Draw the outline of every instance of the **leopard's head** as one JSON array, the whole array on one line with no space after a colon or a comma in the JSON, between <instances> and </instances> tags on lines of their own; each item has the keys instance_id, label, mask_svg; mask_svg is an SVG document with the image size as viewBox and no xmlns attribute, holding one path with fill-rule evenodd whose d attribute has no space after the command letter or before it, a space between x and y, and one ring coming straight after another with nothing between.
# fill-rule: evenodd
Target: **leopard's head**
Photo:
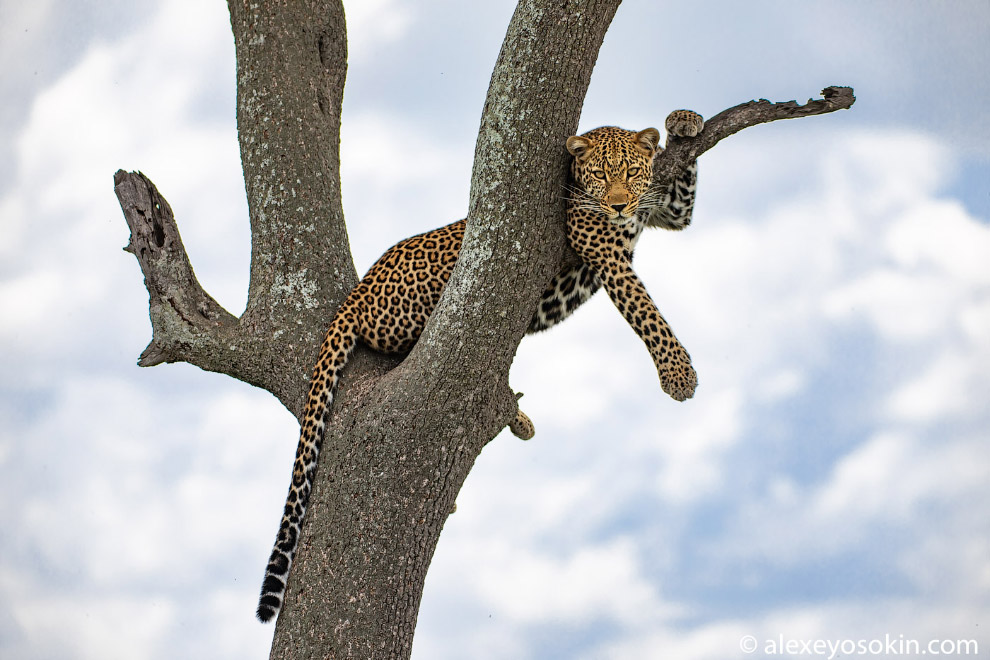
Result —
<instances>
[{"instance_id":1,"label":"leopard's head","mask_svg":"<svg viewBox=\"0 0 990 660\"><path fill-rule=\"evenodd\" d=\"M656 128L648 128L638 132L630 131L615 127L601 127L580 135L567 138L566 147L573 156L572 173L574 181L579 189L572 194L572 203L579 207L603 214L613 221L622 222L635 216L640 206L640 201L650 188L653 174L653 160L658 148L660 136Z\"/></svg>"}]
</instances>

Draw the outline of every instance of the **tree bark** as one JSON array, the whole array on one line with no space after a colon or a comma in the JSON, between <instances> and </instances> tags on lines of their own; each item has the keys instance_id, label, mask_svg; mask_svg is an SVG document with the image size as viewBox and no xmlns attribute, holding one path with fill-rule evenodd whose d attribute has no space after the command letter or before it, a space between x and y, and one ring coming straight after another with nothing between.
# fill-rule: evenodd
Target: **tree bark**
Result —
<instances>
[{"instance_id":1,"label":"tree bark","mask_svg":"<svg viewBox=\"0 0 990 660\"><path fill-rule=\"evenodd\" d=\"M281 399L298 417L312 367L327 321L358 280L351 256L341 205L339 164L339 127L347 56L344 14L340 0L300 0L288 3L269 0L229 0L229 7L237 60L237 126L251 224L252 248L248 304L241 318L242 330L268 346L268 364L287 379Z\"/></svg>"},{"instance_id":2,"label":"tree bark","mask_svg":"<svg viewBox=\"0 0 990 660\"><path fill-rule=\"evenodd\" d=\"M510 364L546 282L575 256L566 243L561 192L566 180L566 137L575 133L597 52L620 0L573 0L556 3L521 0L510 24L491 81L476 148L466 237L457 266L418 344L404 361L359 350L349 363L330 414L317 477L275 635L271 658L409 658L425 576L443 525L460 488L481 450L514 416L517 401L507 381ZM239 319L222 309L197 282L167 202L143 174L116 172L115 189L132 234L128 247L142 266L149 294L154 338L139 360L141 367L183 360L270 390L297 417L322 335L336 308L356 282L339 196L339 118L346 67L344 16L339 0L286 3L229 1L238 65L238 127L252 232L251 276L247 308ZM828 112L853 104L851 88L826 88L825 99L804 105L749 102L714 116L697 138L670 141L657 161L654 185L668 185L689 162L726 136L755 123Z\"/></svg>"},{"instance_id":3,"label":"tree bark","mask_svg":"<svg viewBox=\"0 0 990 660\"><path fill-rule=\"evenodd\" d=\"M324 439L321 463L282 615L278 621L272 658L405 658L409 656L425 577L441 530L463 482L484 445L515 415L516 399L507 383L509 365L545 283L550 279L564 249L557 197L565 178L565 154L558 147L575 130L597 52L619 0L582 1L544 7L538 0L523 0L513 16L496 66L482 118L473 176L468 228L457 266L419 342L405 361L373 383L352 388L335 402L336 413Z\"/></svg>"}]
</instances>

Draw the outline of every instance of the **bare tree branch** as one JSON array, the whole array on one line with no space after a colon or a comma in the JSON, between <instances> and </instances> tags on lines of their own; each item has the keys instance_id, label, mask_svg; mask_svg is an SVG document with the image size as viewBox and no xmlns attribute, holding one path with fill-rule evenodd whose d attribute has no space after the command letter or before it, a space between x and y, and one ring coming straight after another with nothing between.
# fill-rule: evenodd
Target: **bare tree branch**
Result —
<instances>
[{"instance_id":1,"label":"bare tree branch","mask_svg":"<svg viewBox=\"0 0 990 660\"><path fill-rule=\"evenodd\" d=\"M149 294L153 335L151 342L141 355L137 365L147 367L167 362L186 361L217 371L221 363L211 364L203 345L214 345L221 335L229 335L237 332L237 320L204 291L196 278L180 237L170 206L154 185L143 173L119 170L114 177L115 191L131 233L129 243L124 249L136 257L141 267Z\"/></svg>"},{"instance_id":2,"label":"bare tree branch","mask_svg":"<svg viewBox=\"0 0 990 660\"><path fill-rule=\"evenodd\" d=\"M153 333L152 339L139 358L138 365L144 367L181 361L187 362L208 371L223 373L270 391L288 406L296 394L286 383L292 383L273 370L270 356L272 343L247 330L203 289L196 277L184 247L170 206L151 181L142 173L121 171L114 174L115 191L131 233L129 243L124 249L135 256L142 270L149 295L149 312Z\"/></svg>"},{"instance_id":3,"label":"bare tree branch","mask_svg":"<svg viewBox=\"0 0 990 660\"><path fill-rule=\"evenodd\" d=\"M143 173L119 170L114 177L115 191L131 232L129 243L124 249L136 257L146 278L146 285L152 298L151 307L168 306L187 325L197 332L233 328L238 321L204 291L196 278L180 237L170 206L154 185ZM158 346L154 340L142 355L139 366L149 366L185 358L176 354L176 348L163 343Z\"/></svg>"},{"instance_id":4,"label":"bare tree branch","mask_svg":"<svg viewBox=\"0 0 990 660\"><path fill-rule=\"evenodd\" d=\"M686 166L723 139L748 127L778 120L824 114L851 107L856 100L851 87L830 86L822 90L823 99L808 101L804 106L792 101L773 103L765 99L747 102L722 111L706 121L703 131L693 138L668 137L667 147L655 159L653 186L665 188L675 181Z\"/></svg>"}]
</instances>

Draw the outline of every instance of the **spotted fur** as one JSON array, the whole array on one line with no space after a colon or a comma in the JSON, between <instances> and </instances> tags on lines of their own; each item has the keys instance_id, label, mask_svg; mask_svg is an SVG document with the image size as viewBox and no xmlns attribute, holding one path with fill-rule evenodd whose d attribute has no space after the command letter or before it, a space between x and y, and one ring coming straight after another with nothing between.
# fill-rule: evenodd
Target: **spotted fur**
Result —
<instances>
[{"instance_id":1,"label":"spotted fur","mask_svg":"<svg viewBox=\"0 0 990 660\"><path fill-rule=\"evenodd\" d=\"M649 207L649 213L639 213L646 226L659 227L670 230L681 230L690 225L692 217L697 179L697 162L692 162L683 174L670 186L664 189L654 188L640 202L641 207ZM700 115L690 110L674 110L666 119L665 126L668 136L681 137L694 137L703 130L704 123Z\"/></svg>"},{"instance_id":2,"label":"spotted fur","mask_svg":"<svg viewBox=\"0 0 990 660\"><path fill-rule=\"evenodd\" d=\"M678 401L691 396L696 382L689 359L630 268L633 248L644 225L681 229L690 222L696 174L693 166L668 191L646 193L652 177L652 160L658 148L659 133L652 128L637 133L607 126L567 140L567 148L573 155L574 197L567 202L568 237L584 263L559 273L544 291L528 332L544 330L563 320L604 284L617 307L648 346L660 372L662 387ZM280 611L315 474L327 415L341 373L358 340L383 353L406 353L415 344L435 306L459 256L466 220L406 239L389 249L372 267L339 308L322 343L305 404L291 482L276 542L269 559L257 612L258 618L268 622ZM688 111L675 111L670 117L686 112L673 127L668 117L668 133L687 136L692 126L700 130L701 117ZM527 440L536 433L532 422L521 410L508 426L516 436Z\"/></svg>"},{"instance_id":3,"label":"spotted fur","mask_svg":"<svg viewBox=\"0 0 990 660\"><path fill-rule=\"evenodd\" d=\"M567 235L571 245L604 287L613 303L645 344L653 359L664 391L677 401L692 397L698 381L687 352L677 339L632 268L633 251L644 227L650 224L672 229L681 229L689 224L693 201L696 172L696 163L667 190L659 194L648 192L652 181L654 157L659 148L659 132L652 128L634 132L615 127L604 127L568 139L567 148L574 157L572 172L578 194L567 203ZM677 136L695 136L703 127L700 116L688 111L676 111L668 120L668 128Z\"/></svg>"}]
</instances>

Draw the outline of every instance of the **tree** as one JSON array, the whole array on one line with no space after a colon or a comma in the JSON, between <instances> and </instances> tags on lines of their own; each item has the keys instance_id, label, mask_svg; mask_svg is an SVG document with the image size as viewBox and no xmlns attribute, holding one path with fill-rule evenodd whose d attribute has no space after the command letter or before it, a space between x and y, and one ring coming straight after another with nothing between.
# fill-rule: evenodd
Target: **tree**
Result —
<instances>
[{"instance_id":1,"label":"tree","mask_svg":"<svg viewBox=\"0 0 990 660\"><path fill-rule=\"evenodd\" d=\"M520 0L507 32L488 90L475 153L466 236L457 267L420 341L404 360L359 350L350 362L333 405L320 459L321 464L275 637L272 658L375 657L409 657L425 577L441 528L479 451L515 416L517 398L507 383L508 370L544 285L574 255L564 240L561 194L567 175L566 137L574 134L597 53L620 0ZM153 339L138 361L142 367L181 360L265 388L298 417L317 350L330 316L358 280L350 254L340 198L338 147L340 112L347 58L344 15L340 0L307 0L285 3L229 1L237 61L237 120L253 240L248 305L240 319L225 311L197 282L167 201L143 174L117 171L114 186L132 236L127 248L139 260L149 292ZM826 88L823 99L806 104L750 102L716 115L697 138L671 141L657 161L654 185L669 185L685 165L726 136L756 123L847 108L854 100L849 88ZM406 158L400 136L396 136L393 158Z\"/></svg>"}]
</instances>

